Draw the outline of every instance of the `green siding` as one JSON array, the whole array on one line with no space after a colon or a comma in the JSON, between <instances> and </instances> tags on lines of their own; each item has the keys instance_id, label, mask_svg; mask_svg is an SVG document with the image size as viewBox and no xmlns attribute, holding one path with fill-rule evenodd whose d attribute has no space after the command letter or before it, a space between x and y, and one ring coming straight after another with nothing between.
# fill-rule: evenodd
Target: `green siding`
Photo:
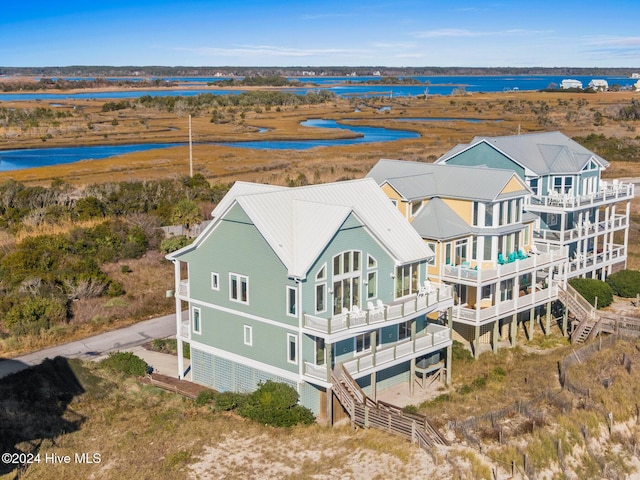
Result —
<instances>
[{"instance_id":1,"label":"green siding","mask_svg":"<svg viewBox=\"0 0 640 480\"><path fill-rule=\"evenodd\" d=\"M485 165L488 167L515 171L524 181L525 176L524 168L486 143L480 143L448 159L445 163L450 165L471 166L478 166Z\"/></svg>"}]
</instances>

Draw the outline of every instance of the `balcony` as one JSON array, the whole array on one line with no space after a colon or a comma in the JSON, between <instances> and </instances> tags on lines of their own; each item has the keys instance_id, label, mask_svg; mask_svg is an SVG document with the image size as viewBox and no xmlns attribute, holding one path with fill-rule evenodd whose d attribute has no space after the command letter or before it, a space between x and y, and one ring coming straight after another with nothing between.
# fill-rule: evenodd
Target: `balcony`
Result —
<instances>
[{"instance_id":1,"label":"balcony","mask_svg":"<svg viewBox=\"0 0 640 480\"><path fill-rule=\"evenodd\" d=\"M394 343L376 347L353 358L343 363L344 366L351 375L356 378L394 365L448 347L452 342L450 328L430 323L425 330L416 336L414 340L406 339ZM318 365L308 362L304 362L304 375L320 381L329 382L330 374L326 364Z\"/></svg>"},{"instance_id":2,"label":"balcony","mask_svg":"<svg viewBox=\"0 0 640 480\"><path fill-rule=\"evenodd\" d=\"M189 280L187 279L183 279L185 280L180 280L178 286L178 295L184 297L188 297L189 295Z\"/></svg>"},{"instance_id":3,"label":"balcony","mask_svg":"<svg viewBox=\"0 0 640 480\"><path fill-rule=\"evenodd\" d=\"M630 183L623 183L617 180L610 181L612 182L601 181L601 187L597 192L586 195L574 195L570 193L566 194L551 192L547 195L536 195L530 197L530 202L527 208L533 211L543 210L547 210L551 211L580 209L599 206L625 200L631 200L634 195L634 184Z\"/></svg>"},{"instance_id":4,"label":"balcony","mask_svg":"<svg viewBox=\"0 0 640 480\"><path fill-rule=\"evenodd\" d=\"M501 279L507 278L541 269L547 268L563 262L567 259L568 251L566 247L546 247L545 251L535 254L531 254L526 258L513 261L502 265L498 264L493 268L485 269L480 268L476 269L469 266L452 266L448 265L444 266L442 280L447 282L458 283L462 283L470 285L481 285L488 282L494 282Z\"/></svg>"},{"instance_id":5,"label":"balcony","mask_svg":"<svg viewBox=\"0 0 640 480\"><path fill-rule=\"evenodd\" d=\"M353 329L366 326L379 327L383 322L395 320L407 319L436 310L447 308L453 304L452 290L450 286L425 282L425 286L418 294L414 294L400 301L390 304L383 304L379 299L375 306L369 301L369 309L361 310L356 307L350 311L327 318L307 314L303 314L303 328L309 333L314 335L321 334L330 335L342 332L346 333ZM358 330L365 331L366 327Z\"/></svg>"},{"instance_id":6,"label":"balcony","mask_svg":"<svg viewBox=\"0 0 640 480\"><path fill-rule=\"evenodd\" d=\"M190 340L190 320L188 319L186 320L182 320L180 323L180 327L179 334L182 339Z\"/></svg>"},{"instance_id":7,"label":"balcony","mask_svg":"<svg viewBox=\"0 0 640 480\"><path fill-rule=\"evenodd\" d=\"M490 299L483 299L477 307L466 304L457 306L453 308L453 315L454 321L475 325L491 322L504 317L518 313L549 302L557 300L558 296L558 289L557 285L552 285L545 288L536 287L535 289L520 290L521 295L509 300L501 301L492 305Z\"/></svg>"},{"instance_id":8,"label":"balcony","mask_svg":"<svg viewBox=\"0 0 640 480\"><path fill-rule=\"evenodd\" d=\"M416 336L414 340L405 340L389 345L380 346L343 363L344 367L350 373L352 377L357 378L396 364L436 351L451 345L451 333L450 328L434 324L429 324L425 330Z\"/></svg>"},{"instance_id":9,"label":"balcony","mask_svg":"<svg viewBox=\"0 0 640 480\"><path fill-rule=\"evenodd\" d=\"M605 267L626 261L626 248L622 245L613 245L610 250L596 252L592 251L584 254L577 254L574 258L570 259L567 273L569 277L573 277Z\"/></svg>"},{"instance_id":10,"label":"balcony","mask_svg":"<svg viewBox=\"0 0 640 480\"><path fill-rule=\"evenodd\" d=\"M563 244L574 242L586 238L623 229L629 226L627 215L617 214L612 216L609 220L605 220L597 222L586 221L581 224L569 229L563 231L551 230L538 230L534 231L534 239Z\"/></svg>"}]
</instances>

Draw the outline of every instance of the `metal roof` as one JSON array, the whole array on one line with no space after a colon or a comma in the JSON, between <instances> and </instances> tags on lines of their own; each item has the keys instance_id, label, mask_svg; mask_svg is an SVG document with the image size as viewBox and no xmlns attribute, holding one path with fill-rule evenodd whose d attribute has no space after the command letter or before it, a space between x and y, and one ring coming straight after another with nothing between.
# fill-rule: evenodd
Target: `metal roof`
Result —
<instances>
[{"instance_id":1,"label":"metal roof","mask_svg":"<svg viewBox=\"0 0 640 480\"><path fill-rule=\"evenodd\" d=\"M469 145L459 145L443 155L437 162L444 161L482 142L486 143L507 156L517 163L539 176L554 174L575 174L581 172L592 158L605 169L609 166L609 162L576 142L560 132L556 131L508 136L492 137L479 136L474 138Z\"/></svg>"},{"instance_id":2,"label":"metal roof","mask_svg":"<svg viewBox=\"0 0 640 480\"><path fill-rule=\"evenodd\" d=\"M390 254L399 265L430 258L435 255L412 227L402 216L372 179L362 179L350 181L293 188L262 186L254 184L239 185L237 189L232 188L223 201L214 211L215 219L192 245L192 249L201 244L235 203L241 207L284 264L290 276L303 279L314 262L347 218L352 214L361 222L368 231ZM180 256L180 251L167 257L171 259Z\"/></svg>"},{"instance_id":3,"label":"metal roof","mask_svg":"<svg viewBox=\"0 0 640 480\"><path fill-rule=\"evenodd\" d=\"M499 198L503 198L502 192L510 180L515 177L522 186L521 195L530 193L528 188L512 170L492 169L481 166L474 167L383 159L381 159L370 171L366 176L377 181L380 186L386 182L408 201L420 199L437 197L485 201L494 201Z\"/></svg>"}]
</instances>

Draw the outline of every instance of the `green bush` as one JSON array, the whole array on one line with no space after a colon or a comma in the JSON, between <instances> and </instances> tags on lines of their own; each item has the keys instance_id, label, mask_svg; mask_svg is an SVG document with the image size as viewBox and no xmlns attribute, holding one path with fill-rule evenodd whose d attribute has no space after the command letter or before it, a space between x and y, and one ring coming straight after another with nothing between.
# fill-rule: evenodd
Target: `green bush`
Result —
<instances>
[{"instance_id":1,"label":"green bush","mask_svg":"<svg viewBox=\"0 0 640 480\"><path fill-rule=\"evenodd\" d=\"M568 283L574 288L592 305L594 305L597 296L597 308L599 309L608 306L613 302L613 289L606 283L597 279L583 278L572 278Z\"/></svg>"},{"instance_id":2,"label":"green bush","mask_svg":"<svg viewBox=\"0 0 640 480\"><path fill-rule=\"evenodd\" d=\"M216 392L213 390L202 390L197 396L195 400L195 404L199 406L203 406L213 402L216 396Z\"/></svg>"},{"instance_id":3,"label":"green bush","mask_svg":"<svg viewBox=\"0 0 640 480\"><path fill-rule=\"evenodd\" d=\"M634 270L622 270L608 276L606 282L612 289L615 295L626 298L633 298L640 293L640 271Z\"/></svg>"},{"instance_id":4,"label":"green bush","mask_svg":"<svg viewBox=\"0 0 640 480\"><path fill-rule=\"evenodd\" d=\"M452 346L452 360L460 362L470 362L474 360L473 356L469 350L465 348L465 347L461 342L454 340Z\"/></svg>"},{"instance_id":5,"label":"green bush","mask_svg":"<svg viewBox=\"0 0 640 480\"><path fill-rule=\"evenodd\" d=\"M260 384L259 388L248 396L245 402L238 406L238 413L242 416L263 424L284 427L289 427L300 423L305 424L312 424L315 420L313 413L308 409L298 404L298 395L295 389L288 385L283 383L278 383L269 380Z\"/></svg>"},{"instance_id":6,"label":"green bush","mask_svg":"<svg viewBox=\"0 0 640 480\"><path fill-rule=\"evenodd\" d=\"M239 408L243 404L246 399L248 395L240 393L232 392L220 392L215 397L215 411L230 411Z\"/></svg>"},{"instance_id":7,"label":"green bush","mask_svg":"<svg viewBox=\"0 0 640 480\"><path fill-rule=\"evenodd\" d=\"M66 322L68 313L67 306L57 299L36 296L21 300L8 310L4 319L6 328L14 335L36 334L41 330L46 330L53 326Z\"/></svg>"},{"instance_id":8,"label":"green bush","mask_svg":"<svg viewBox=\"0 0 640 480\"><path fill-rule=\"evenodd\" d=\"M194 240L183 236L172 236L161 241L160 247L161 252L167 254L173 252L190 244Z\"/></svg>"},{"instance_id":9,"label":"green bush","mask_svg":"<svg viewBox=\"0 0 640 480\"><path fill-rule=\"evenodd\" d=\"M143 360L131 352L113 352L105 359L100 362L100 366L101 366L115 372L121 372L127 375L138 376L145 376L149 368L148 364Z\"/></svg>"}]
</instances>

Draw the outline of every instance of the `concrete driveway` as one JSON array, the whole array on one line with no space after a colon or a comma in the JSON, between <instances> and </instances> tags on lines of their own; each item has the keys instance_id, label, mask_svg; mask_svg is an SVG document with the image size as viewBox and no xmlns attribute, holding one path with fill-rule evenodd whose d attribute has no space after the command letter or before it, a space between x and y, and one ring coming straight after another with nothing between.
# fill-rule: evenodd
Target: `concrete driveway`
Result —
<instances>
[{"instance_id":1,"label":"concrete driveway","mask_svg":"<svg viewBox=\"0 0 640 480\"><path fill-rule=\"evenodd\" d=\"M59 356L70 358L91 359L99 359L114 351L132 351L142 358L155 369L164 375L177 376L177 360L175 356L148 351L138 346L157 338L176 337L176 325L175 316L173 314L140 322L127 327L49 348L10 359L0 359L0 378L41 363L45 358L52 358ZM172 359L175 359L175 367L173 367Z\"/></svg>"}]
</instances>

